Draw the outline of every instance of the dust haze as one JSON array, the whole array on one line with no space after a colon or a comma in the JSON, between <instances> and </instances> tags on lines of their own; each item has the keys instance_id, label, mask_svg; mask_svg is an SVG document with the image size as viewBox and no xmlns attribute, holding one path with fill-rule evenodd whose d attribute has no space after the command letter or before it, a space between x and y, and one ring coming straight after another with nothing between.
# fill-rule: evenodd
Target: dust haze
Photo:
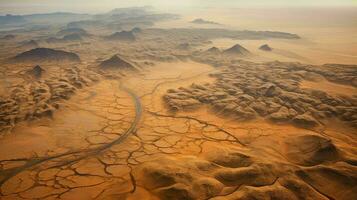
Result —
<instances>
[{"instance_id":1,"label":"dust haze","mask_svg":"<svg viewBox=\"0 0 357 200\"><path fill-rule=\"evenodd\" d=\"M88 200L92 199L167 200L304 199L357 199L357 8L354 0L300 1L264 0L184 0L176 2L163 0L131 1L88 1L0 0L0 199L8 200L27 199L49 199Z\"/></svg>"}]
</instances>

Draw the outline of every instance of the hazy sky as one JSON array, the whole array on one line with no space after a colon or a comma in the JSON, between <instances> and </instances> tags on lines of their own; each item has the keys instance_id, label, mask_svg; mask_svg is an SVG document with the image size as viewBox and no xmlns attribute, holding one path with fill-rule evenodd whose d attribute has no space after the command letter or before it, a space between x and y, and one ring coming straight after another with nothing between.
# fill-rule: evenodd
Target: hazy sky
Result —
<instances>
[{"instance_id":1,"label":"hazy sky","mask_svg":"<svg viewBox=\"0 0 357 200\"><path fill-rule=\"evenodd\" d=\"M0 0L0 14L9 13L17 14L46 12L61 11L97 13L107 11L114 8L121 7L151 5L160 9L169 10L175 8L182 8L180 9L203 7L235 7L258 6L357 6L357 0Z\"/></svg>"}]
</instances>

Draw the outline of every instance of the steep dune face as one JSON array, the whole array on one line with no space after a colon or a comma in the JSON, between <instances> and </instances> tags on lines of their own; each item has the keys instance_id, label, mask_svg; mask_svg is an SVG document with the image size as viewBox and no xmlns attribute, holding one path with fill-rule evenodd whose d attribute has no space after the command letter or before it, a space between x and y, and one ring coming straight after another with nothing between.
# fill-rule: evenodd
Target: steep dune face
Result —
<instances>
[{"instance_id":1,"label":"steep dune face","mask_svg":"<svg viewBox=\"0 0 357 200\"><path fill-rule=\"evenodd\" d=\"M80 60L79 56L77 54L60 50L51 49L47 48L37 48L22 53L15 56L12 60L12 61L19 62L28 62L32 63L43 62L57 62L62 61L79 62Z\"/></svg>"}]
</instances>

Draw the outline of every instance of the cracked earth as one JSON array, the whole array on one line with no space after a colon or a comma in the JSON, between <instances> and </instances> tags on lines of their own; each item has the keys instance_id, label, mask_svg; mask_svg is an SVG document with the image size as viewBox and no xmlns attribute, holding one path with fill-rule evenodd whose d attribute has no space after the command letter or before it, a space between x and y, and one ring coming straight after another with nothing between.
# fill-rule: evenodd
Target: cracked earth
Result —
<instances>
[{"instance_id":1,"label":"cracked earth","mask_svg":"<svg viewBox=\"0 0 357 200\"><path fill-rule=\"evenodd\" d=\"M324 125L323 127L308 129L286 123L274 123L259 115L256 118L242 121L230 116L219 115L208 105L190 101L184 109L172 111L173 103L167 103L167 92L172 93L172 89L180 87L184 92L194 84L207 86L219 83L226 72L224 68L215 68L208 65L191 62L157 64L139 75L133 75L117 80L104 79L79 91L66 103L64 107L53 114L52 119L42 118L31 123L19 122L12 130L13 134L5 134L0 141L0 165L2 172L0 178L0 198L6 200L27 199L193 199L352 199L356 197L356 141L353 127Z\"/></svg>"}]
</instances>

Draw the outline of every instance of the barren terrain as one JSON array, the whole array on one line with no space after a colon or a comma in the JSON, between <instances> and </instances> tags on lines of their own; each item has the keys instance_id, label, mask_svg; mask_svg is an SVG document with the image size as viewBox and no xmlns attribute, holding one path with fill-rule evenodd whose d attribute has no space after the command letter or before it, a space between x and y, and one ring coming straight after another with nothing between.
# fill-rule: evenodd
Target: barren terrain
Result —
<instances>
[{"instance_id":1,"label":"barren terrain","mask_svg":"<svg viewBox=\"0 0 357 200\"><path fill-rule=\"evenodd\" d=\"M29 16L23 18L29 22L25 29L0 32L0 133L0 199L8 200L25 199L152 199L176 200L194 199L357 199L357 181L357 64L356 55L330 57L326 50L311 49L314 45L320 47L327 44L320 40L315 44L308 43L319 35L311 36L294 32L237 29L234 25L226 26L231 21L220 19L205 19L187 14L183 17L166 13L154 13L146 8L115 9L99 16L81 15L81 21L68 20L66 25L60 24L38 28L29 28L34 19ZM193 25L171 28L173 24L187 23ZM271 48L258 49L265 44ZM356 51L346 51L346 55Z\"/></svg>"}]
</instances>

